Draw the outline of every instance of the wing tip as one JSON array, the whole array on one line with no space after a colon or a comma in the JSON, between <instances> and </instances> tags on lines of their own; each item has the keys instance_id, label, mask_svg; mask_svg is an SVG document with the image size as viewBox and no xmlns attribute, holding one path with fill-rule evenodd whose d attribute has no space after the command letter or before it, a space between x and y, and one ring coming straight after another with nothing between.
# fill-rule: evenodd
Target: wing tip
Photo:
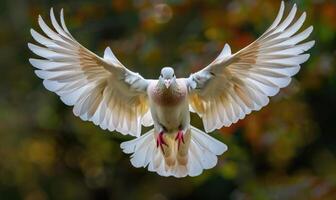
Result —
<instances>
[{"instance_id":1,"label":"wing tip","mask_svg":"<svg viewBox=\"0 0 336 200\"><path fill-rule=\"evenodd\" d=\"M109 46L105 48L104 54L107 53L112 53L112 51L110 47Z\"/></svg>"},{"instance_id":2,"label":"wing tip","mask_svg":"<svg viewBox=\"0 0 336 200\"><path fill-rule=\"evenodd\" d=\"M35 67L35 60L37 60L33 58L29 58L28 60L31 65Z\"/></svg>"},{"instance_id":3,"label":"wing tip","mask_svg":"<svg viewBox=\"0 0 336 200\"><path fill-rule=\"evenodd\" d=\"M64 9L62 7L60 11L60 15L61 21L65 22L64 21ZM62 24L63 26L63 23Z\"/></svg>"},{"instance_id":4,"label":"wing tip","mask_svg":"<svg viewBox=\"0 0 336 200\"><path fill-rule=\"evenodd\" d=\"M311 32L314 30L314 26L312 25L311 26L310 24L309 29Z\"/></svg>"},{"instance_id":5,"label":"wing tip","mask_svg":"<svg viewBox=\"0 0 336 200\"><path fill-rule=\"evenodd\" d=\"M314 29L313 25L311 25L306 29L307 33L308 36L306 37L309 37L311 33L312 33Z\"/></svg>"},{"instance_id":6,"label":"wing tip","mask_svg":"<svg viewBox=\"0 0 336 200\"><path fill-rule=\"evenodd\" d=\"M303 51L305 52L309 50L315 45L316 41L314 40L310 40L312 41L306 42L307 46L305 50Z\"/></svg>"},{"instance_id":7,"label":"wing tip","mask_svg":"<svg viewBox=\"0 0 336 200\"><path fill-rule=\"evenodd\" d=\"M63 18L64 18L64 9L62 7L60 10L60 17Z\"/></svg>"},{"instance_id":8,"label":"wing tip","mask_svg":"<svg viewBox=\"0 0 336 200\"><path fill-rule=\"evenodd\" d=\"M55 19L54 8L52 6L50 9L50 17L51 19Z\"/></svg>"},{"instance_id":9,"label":"wing tip","mask_svg":"<svg viewBox=\"0 0 336 200\"><path fill-rule=\"evenodd\" d=\"M28 41L27 45L30 50L33 51L34 45L35 44L33 44L29 42Z\"/></svg>"},{"instance_id":10,"label":"wing tip","mask_svg":"<svg viewBox=\"0 0 336 200\"><path fill-rule=\"evenodd\" d=\"M302 14L302 16L306 17L307 14L305 10Z\"/></svg>"},{"instance_id":11,"label":"wing tip","mask_svg":"<svg viewBox=\"0 0 336 200\"><path fill-rule=\"evenodd\" d=\"M34 40L38 42L36 38L37 38L38 35L40 35L35 29L31 28L30 29L30 33Z\"/></svg>"},{"instance_id":12,"label":"wing tip","mask_svg":"<svg viewBox=\"0 0 336 200\"><path fill-rule=\"evenodd\" d=\"M306 53L308 54L302 54L303 60L302 64L303 63L305 62L310 58L310 54Z\"/></svg>"},{"instance_id":13,"label":"wing tip","mask_svg":"<svg viewBox=\"0 0 336 200\"><path fill-rule=\"evenodd\" d=\"M279 13L281 11L283 13L285 7L285 3L284 0L282 0L280 4L280 9Z\"/></svg>"},{"instance_id":14,"label":"wing tip","mask_svg":"<svg viewBox=\"0 0 336 200\"><path fill-rule=\"evenodd\" d=\"M39 14L38 17L38 21L40 21L38 22L43 21L43 17Z\"/></svg>"},{"instance_id":15,"label":"wing tip","mask_svg":"<svg viewBox=\"0 0 336 200\"><path fill-rule=\"evenodd\" d=\"M311 48L315 45L316 41L314 40L310 41L311 43L311 47L309 48Z\"/></svg>"},{"instance_id":16,"label":"wing tip","mask_svg":"<svg viewBox=\"0 0 336 200\"><path fill-rule=\"evenodd\" d=\"M231 53L231 49L228 43L227 42L224 46L224 50L225 48L230 55Z\"/></svg>"},{"instance_id":17,"label":"wing tip","mask_svg":"<svg viewBox=\"0 0 336 200\"><path fill-rule=\"evenodd\" d=\"M222 143L220 144L222 144L221 147L221 151L217 153L220 153L217 155L221 155L227 151L228 151L228 146L226 144Z\"/></svg>"}]
</instances>

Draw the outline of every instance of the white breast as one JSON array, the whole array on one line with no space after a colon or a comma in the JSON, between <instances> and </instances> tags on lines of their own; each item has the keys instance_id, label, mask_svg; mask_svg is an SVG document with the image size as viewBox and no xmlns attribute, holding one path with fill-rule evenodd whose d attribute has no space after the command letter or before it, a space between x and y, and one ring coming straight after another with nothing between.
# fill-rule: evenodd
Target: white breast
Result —
<instances>
[{"instance_id":1,"label":"white breast","mask_svg":"<svg viewBox=\"0 0 336 200\"><path fill-rule=\"evenodd\" d=\"M151 109L153 119L158 121L157 122L162 125L167 129L172 131L178 129L186 115L189 115L188 105L187 90L185 84L181 84L179 83L178 87L179 87L178 91L173 92L165 91L161 91L156 88L156 83L149 86L149 102Z\"/></svg>"}]
</instances>

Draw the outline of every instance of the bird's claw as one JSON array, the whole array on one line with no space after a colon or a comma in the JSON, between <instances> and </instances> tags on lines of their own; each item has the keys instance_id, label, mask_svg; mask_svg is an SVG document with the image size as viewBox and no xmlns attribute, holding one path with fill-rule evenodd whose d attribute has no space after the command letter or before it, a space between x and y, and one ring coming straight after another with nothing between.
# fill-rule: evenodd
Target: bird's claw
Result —
<instances>
[{"instance_id":1,"label":"bird's claw","mask_svg":"<svg viewBox=\"0 0 336 200\"><path fill-rule=\"evenodd\" d=\"M179 130L175 138L176 141L177 139L178 143L178 150L182 141L183 145L185 142L184 143L183 131L181 130Z\"/></svg>"},{"instance_id":2,"label":"bird's claw","mask_svg":"<svg viewBox=\"0 0 336 200\"><path fill-rule=\"evenodd\" d=\"M164 145L168 146L164 140L163 137L164 132L160 132L156 140L156 145L158 149L159 146L164 154L163 144Z\"/></svg>"}]
</instances>

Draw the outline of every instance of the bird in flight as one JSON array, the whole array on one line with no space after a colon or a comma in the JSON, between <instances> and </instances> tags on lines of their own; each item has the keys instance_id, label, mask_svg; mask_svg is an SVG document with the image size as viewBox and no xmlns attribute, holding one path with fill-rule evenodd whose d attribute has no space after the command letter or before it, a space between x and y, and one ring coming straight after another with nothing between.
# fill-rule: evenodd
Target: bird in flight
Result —
<instances>
[{"instance_id":1,"label":"bird in flight","mask_svg":"<svg viewBox=\"0 0 336 200\"><path fill-rule=\"evenodd\" d=\"M103 58L98 56L83 46L71 35L64 22L63 9L60 13L60 24L56 19L52 8L50 12L52 30L39 15L38 22L40 27L44 33L44 36L31 28L31 36L41 45L28 44L29 49L41 58L32 58L28 60L36 69L35 74L41 78L46 89L56 93L65 104L73 107L73 113L86 121L91 121L105 130L114 131L135 136L135 139L122 143L121 147L124 152L131 155L131 162L134 167L143 167L162 176L171 176L180 177L200 175L204 169L209 169L215 166L217 162L217 156L227 151L227 145L206 134L224 126L229 126L253 111L259 110L269 103L269 97L278 93L280 88L286 87L291 82L291 77L299 71L300 65L309 59L309 54L303 54L314 45L314 41L304 42L313 30L312 26L298 33L306 18L305 12L295 21L297 8L295 4L287 16L283 18L284 12L284 2L281 2L280 10L272 25L257 39L249 45L236 53L231 53L230 47L227 43L217 58L206 67L186 78L177 78L172 67L163 67L157 80L145 79L139 74L128 69L118 60L109 47L105 50ZM190 112L196 112L202 119L205 132L193 127L190 123ZM141 127L154 125L153 129L141 135Z\"/></svg>"}]
</instances>

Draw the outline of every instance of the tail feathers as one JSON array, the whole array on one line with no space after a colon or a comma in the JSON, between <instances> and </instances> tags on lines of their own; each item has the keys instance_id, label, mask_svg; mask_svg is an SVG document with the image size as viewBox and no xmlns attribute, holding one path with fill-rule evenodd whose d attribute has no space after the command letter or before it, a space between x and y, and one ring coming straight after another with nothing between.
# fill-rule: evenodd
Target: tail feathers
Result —
<instances>
[{"instance_id":1,"label":"tail feathers","mask_svg":"<svg viewBox=\"0 0 336 200\"><path fill-rule=\"evenodd\" d=\"M227 146L223 143L210 136L204 132L192 126L191 127L191 138L189 150L188 155L189 156L188 163L188 175L193 176L197 176L201 174L204 169L209 169L214 167L217 163L217 156L222 154L227 150Z\"/></svg>"},{"instance_id":2,"label":"tail feathers","mask_svg":"<svg viewBox=\"0 0 336 200\"><path fill-rule=\"evenodd\" d=\"M204 132L200 130L195 127L191 126L191 130L193 139L193 141L200 143L198 144L204 147L216 155L220 155L227 151L227 146L221 142L212 137Z\"/></svg>"},{"instance_id":3,"label":"tail feathers","mask_svg":"<svg viewBox=\"0 0 336 200\"><path fill-rule=\"evenodd\" d=\"M166 164L165 159L160 149L156 147L156 140L154 134L154 128L140 137L130 141L122 143L121 147L125 153L129 154L133 153L131 157L131 162L134 167L148 167L148 171L156 172L162 176L167 176L184 177L188 175L191 176L199 176L203 171L203 169L209 169L213 167L217 164L217 156L222 154L227 150L227 146L221 142L203 132L195 127L191 127L190 131L191 135L188 153L187 163L183 165L179 162L175 162L175 165L170 166ZM176 145L172 147L177 148Z\"/></svg>"},{"instance_id":4,"label":"tail feathers","mask_svg":"<svg viewBox=\"0 0 336 200\"><path fill-rule=\"evenodd\" d=\"M137 138L130 141L121 143L120 147L123 149L123 152L128 154L133 153L131 157L131 162L133 166L138 168L147 166L152 160L154 156L154 155L157 151L156 150L154 134L154 129L152 129L145 134L140 137Z\"/></svg>"}]
</instances>

